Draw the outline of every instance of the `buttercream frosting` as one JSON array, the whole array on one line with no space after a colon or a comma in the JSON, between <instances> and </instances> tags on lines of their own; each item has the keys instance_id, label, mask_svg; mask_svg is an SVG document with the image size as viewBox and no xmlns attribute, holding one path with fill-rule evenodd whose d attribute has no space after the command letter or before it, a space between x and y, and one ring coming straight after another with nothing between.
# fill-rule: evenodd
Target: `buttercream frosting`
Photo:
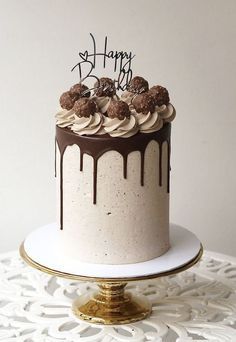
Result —
<instances>
[{"instance_id":1,"label":"buttercream frosting","mask_svg":"<svg viewBox=\"0 0 236 342\"><path fill-rule=\"evenodd\" d=\"M103 121L103 115L100 113L98 113L97 112L93 115L88 116L90 117L77 117L75 114L73 124L71 128L72 131L79 135L97 135L104 134L105 132L102 127Z\"/></svg>"},{"instance_id":2,"label":"buttercream frosting","mask_svg":"<svg viewBox=\"0 0 236 342\"><path fill-rule=\"evenodd\" d=\"M125 102L129 105L132 105L132 100L135 95L134 93L127 91L125 91L121 96L121 100Z\"/></svg>"},{"instance_id":3,"label":"buttercream frosting","mask_svg":"<svg viewBox=\"0 0 236 342\"><path fill-rule=\"evenodd\" d=\"M95 97L94 100L96 103L100 112L103 114L106 112L112 100L117 100L119 99L117 95L115 95L112 97L105 96L99 97Z\"/></svg>"},{"instance_id":4,"label":"buttercream frosting","mask_svg":"<svg viewBox=\"0 0 236 342\"><path fill-rule=\"evenodd\" d=\"M113 137L121 137L126 138L135 135L138 131L139 129L137 121L135 117L136 116L131 115L129 118L125 118L122 120L117 119L119 118L114 118L112 119L108 117L106 117L105 116L103 125L106 133Z\"/></svg>"},{"instance_id":5,"label":"buttercream frosting","mask_svg":"<svg viewBox=\"0 0 236 342\"><path fill-rule=\"evenodd\" d=\"M149 133L160 130L163 126L163 121L161 117L156 110L154 113L150 113L150 111L148 114L138 113L133 110L134 111L132 111L137 119L139 127L140 132L145 133Z\"/></svg>"},{"instance_id":6,"label":"buttercream frosting","mask_svg":"<svg viewBox=\"0 0 236 342\"><path fill-rule=\"evenodd\" d=\"M174 107L170 102L168 105L156 106L155 110L157 111L160 116L164 121L165 122L169 122L173 121L176 115L176 112Z\"/></svg>"},{"instance_id":7,"label":"buttercream frosting","mask_svg":"<svg viewBox=\"0 0 236 342\"><path fill-rule=\"evenodd\" d=\"M74 120L74 114L73 110L69 110L69 111L65 109L65 110L60 111L55 115L56 121L56 125L63 128L68 127L72 125Z\"/></svg>"}]
</instances>

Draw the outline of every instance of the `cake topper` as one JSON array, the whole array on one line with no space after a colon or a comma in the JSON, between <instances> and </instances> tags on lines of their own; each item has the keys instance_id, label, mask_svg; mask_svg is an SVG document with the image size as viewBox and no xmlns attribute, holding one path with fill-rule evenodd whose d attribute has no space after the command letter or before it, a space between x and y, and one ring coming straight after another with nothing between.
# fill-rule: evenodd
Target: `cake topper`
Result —
<instances>
[{"instance_id":1,"label":"cake topper","mask_svg":"<svg viewBox=\"0 0 236 342\"><path fill-rule=\"evenodd\" d=\"M102 59L103 66L104 70L106 67L106 63L109 61L113 63L113 71L118 75L114 81L117 90L125 91L132 78L132 72L131 65L132 59L136 56L132 54L132 52L108 50L108 40L106 35L104 42L104 46L102 51L97 51L97 47L95 38L91 32L90 36L92 40L92 47L91 51L87 50L83 52L79 52L80 61L70 70L73 71L77 69L79 74L80 82L82 82L86 79L91 78L95 79L99 85L99 80L97 76L93 74L94 69L96 68L96 64L99 58Z\"/></svg>"}]
</instances>

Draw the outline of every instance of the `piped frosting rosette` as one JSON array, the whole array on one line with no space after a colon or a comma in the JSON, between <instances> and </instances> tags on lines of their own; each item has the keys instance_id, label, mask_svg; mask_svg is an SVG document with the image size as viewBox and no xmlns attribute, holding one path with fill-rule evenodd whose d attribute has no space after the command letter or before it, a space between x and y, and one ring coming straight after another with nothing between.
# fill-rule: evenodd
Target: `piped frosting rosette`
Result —
<instances>
[{"instance_id":1,"label":"piped frosting rosette","mask_svg":"<svg viewBox=\"0 0 236 342\"><path fill-rule=\"evenodd\" d=\"M69 127L73 124L74 118L74 114L73 110L67 110L65 109L59 112L55 115L56 121L56 125L63 128L68 127Z\"/></svg>"},{"instance_id":2,"label":"piped frosting rosette","mask_svg":"<svg viewBox=\"0 0 236 342\"><path fill-rule=\"evenodd\" d=\"M160 106L156 106L155 109L155 110L163 120L165 122L169 122L173 121L176 115L176 112L174 106L170 103L166 105L164 104Z\"/></svg>"},{"instance_id":3,"label":"piped frosting rosette","mask_svg":"<svg viewBox=\"0 0 236 342\"><path fill-rule=\"evenodd\" d=\"M113 100L108 108L107 113L108 117L104 117L104 121L103 125L104 129L110 136L115 137L120 137L125 138L130 137L136 134L139 130L138 124L136 118L131 113L128 104L120 100L115 101Z\"/></svg>"},{"instance_id":4,"label":"piped frosting rosette","mask_svg":"<svg viewBox=\"0 0 236 342\"><path fill-rule=\"evenodd\" d=\"M136 117L138 123L139 129L141 133L149 133L157 131L161 129L163 125L163 120L159 114L156 110L154 101L151 95L146 92L143 93L138 95L134 98L133 103L133 109L131 109L131 113Z\"/></svg>"},{"instance_id":5,"label":"piped frosting rosette","mask_svg":"<svg viewBox=\"0 0 236 342\"><path fill-rule=\"evenodd\" d=\"M103 115L99 112L97 112L97 108L96 104L93 99L83 98L81 98L75 102L73 109L75 111L73 124L70 129L74 132L79 135L93 135L104 134L104 131L102 127L103 121Z\"/></svg>"},{"instance_id":6,"label":"piped frosting rosette","mask_svg":"<svg viewBox=\"0 0 236 342\"><path fill-rule=\"evenodd\" d=\"M133 97L131 102L130 107L132 113L137 119L140 131L140 132L145 133L149 133L154 132L160 130L165 122L171 122L175 117L175 109L169 101L169 94L166 88L158 85L148 89L148 84L146 84L146 91L141 92L145 87L145 83L143 79L139 77L132 83L131 81L131 90L134 85L137 93Z\"/></svg>"},{"instance_id":7,"label":"piped frosting rosette","mask_svg":"<svg viewBox=\"0 0 236 342\"><path fill-rule=\"evenodd\" d=\"M99 110L102 114L106 113L108 108L113 100L117 100L119 99L117 95L115 95L111 97L107 96L95 97L94 100L96 103Z\"/></svg>"},{"instance_id":8,"label":"piped frosting rosette","mask_svg":"<svg viewBox=\"0 0 236 342\"><path fill-rule=\"evenodd\" d=\"M98 110L104 115L107 111L112 101L120 100L119 99L119 98L116 94L116 90L114 81L111 79L106 77L102 77L95 83L94 88L95 86L94 95L95 95L94 100L96 102Z\"/></svg>"},{"instance_id":9,"label":"piped frosting rosette","mask_svg":"<svg viewBox=\"0 0 236 342\"><path fill-rule=\"evenodd\" d=\"M141 94L148 91L149 89L149 85L147 81L143 78L139 76L137 76L133 78L129 84L128 83L127 89L121 96L122 101L126 102L131 108L131 109L133 108L132 103L133 100L136 95Z\"/></svg>"},{"instance_id":10,"label":"piped frosting rosette","mask_svg":"<svg viewBox=\"0 0 236 342\"><path fill-rule=\"evenodd\" d=\"M74 114L74 121L72 127L71 125L71 130L77 134L80 135L98 135L105 134L105 132L102 126L103 124L103 115L100 113L95 112L94 114L89 116L90 117L78 117Z\"/></svg>"},{"instance_id":11,"label":"piped frosting rosette","mask_svg":"<svg viewBox=\"0 0 236 342\"><path fill-rule=\"evenodd\" d=\"M128 91L125 91L121 96L121 100L125 102L130 106L132 105L132 101L135 95L135 94Z\"/></svg>"},{"instance_id":12,"label":"piped frosting rosette","mask_svg":"<svg viewBox=\"0 0 236 342\"><path fill-rule=\"evenodd\" d=\"M125 117L125 118L121 120L117 118L113 118L105 117L104 120L103 126L106 133L113 137L120 137L127 138L132 136L136 134L139 130L139 128L135 116L131 115L129 116L131 117Z\"/></svg>"},{"instance_id":13,"label":"piped frosting rosette","mask_svg":"<svg viewBox=\"0 0 236 342\"><path fill-rule=\"evenodd\" d=\"M160 130L165 122L169 122L173 121L176 115L175 109L172 104L169 103L168 105L157 106L156 105L155 110L152 114L150 111L146 114L142 113L137 113L134 108L130 112L136 117L139 127L140 132L145 133L149 133L154 132Z\"/></svg>"},{"instance_id":14,"label":"piped frosting rosette","mask_svg":"<svg viewBox=\"0 0 236 342\"><path fill-rule=\"evenodd\" d=\"M163 120L157 111L153 112L155 113L148 112L147 114L139 113L138 113L134 110L132 110L132 114L136 117L138 124L140 132L145 133L149 133L154 132L160 130L163 126Z\"/></svg>"}]
</instances>

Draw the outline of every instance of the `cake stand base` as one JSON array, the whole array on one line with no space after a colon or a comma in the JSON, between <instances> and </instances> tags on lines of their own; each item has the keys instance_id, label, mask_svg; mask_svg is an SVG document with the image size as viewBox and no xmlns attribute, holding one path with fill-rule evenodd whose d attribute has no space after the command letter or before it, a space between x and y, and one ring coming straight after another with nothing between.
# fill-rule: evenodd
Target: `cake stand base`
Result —
<instances>
[{"instance_id":1,"label":"cake stand base","mask_svg":"<svg viewBox=\"0 0 236 342\"><path fill-rule=\"evenodd\" d=\"M145 297L140 295L135 295L125 291L125 287L128 281L134 281L155 278L180 272L185 270L194 265L201 258L203 250L201 243L193 233L182 227L174 225L170 225L170 241L171 247L166 253L161 256L148 261L131 264L118 265L102 264L93 264L82 262L76 259L65 256L61 252L60 231L54 223L40 228L31 233L22 244L20 248L20 253L23 259L31 266L49 274L76 280L97 281L100 291L92 295L86 294L75 300L72 306L73 313L79 318L93 323L102 324L122 324L134 322L146 318L151 312L151 306Z\"/></svg>"},{"instance_id":2,"label":"cake stand base","mask_svg":"<svg viewBox=\"0 0 236 342\"><path fill-rule=\"evenodd\" d=\"M72 306L72 310L75 315L81 319L94 323L101 324L123 324L138 321L147 317L151 312L151 306L147 299L143 296L136 296L124 290L126 283L120 283L100 283L98 284L100 291L90 296L86 295L82 296L75 300Z\"/></svg>"}]
</instances>

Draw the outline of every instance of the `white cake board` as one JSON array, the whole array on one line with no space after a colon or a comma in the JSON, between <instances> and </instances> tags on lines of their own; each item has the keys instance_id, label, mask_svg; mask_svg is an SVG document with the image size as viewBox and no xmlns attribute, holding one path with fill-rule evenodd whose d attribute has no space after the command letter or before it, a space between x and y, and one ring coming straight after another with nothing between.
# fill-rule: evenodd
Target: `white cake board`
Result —
<instances>
[{"instance_id":1,"label":"white cake board","mask_svg":"<svg viewBox=\"0 0 236 342\"><path fill-rule=\"evenodd\" d=\"M31 233L25 240L21 248L24 252L25 259L28 258L37 268L52 271L58 275L73 277L88 278L92 280L111 279L126 279L133 280L153 277L183 268L186 265L190 264L193 259L194 261L202 250L202 245L196 236L191 232L183 227L171 224L170 227L170 248L166 253L161 256L148 261L136 263L119 265L97 264L82 262L74 258L68 257L62 253L59 241L60 231L56 224L54 223L39 228Z\"/></svg>"}]
</instances>

